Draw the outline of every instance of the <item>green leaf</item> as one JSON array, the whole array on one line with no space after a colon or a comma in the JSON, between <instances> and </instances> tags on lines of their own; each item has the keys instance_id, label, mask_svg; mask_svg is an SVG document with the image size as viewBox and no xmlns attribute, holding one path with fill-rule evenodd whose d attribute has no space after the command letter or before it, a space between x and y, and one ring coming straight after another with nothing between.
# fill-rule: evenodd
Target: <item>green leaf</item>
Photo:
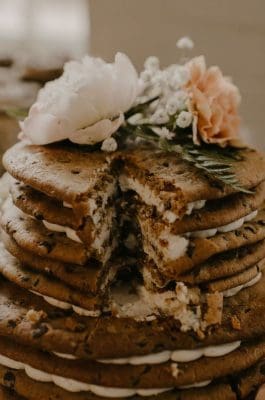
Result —
<instances>
[{"instance_id":1,"label":"green leaf","mask_svg":"<svg viewBox=\"0 0 265 400\"><path fill-rule=\"evenodd\" d=\"M227 150L209 146L206 150L205 147L195 148L195 144L183 145L183 151L185 159L194 164L197 168L202 170L208 174L212 178L216 179L224 184L229 186L238 191L243 193L250 194L254 192L243 187L242 187L235 174L233 171L233 167L234 163L241 159L240 155L235 153L236 150L230 151L232 150L227 151Z\"/></svg>"},{"instance_id":2,"label":"green leaf","mask_svg":"<svg viewBox=\"0 0 265 400\"><path fill-rule=\"evenodd\" d=\"M234 167L235 163L242 159L240 153L237 149L227 148L221 148L217 146L209 145L195 146L191 140L181 143L170 141L164 138L160 138L154 133L150 127L146 126L134 127L134 136L139 137L145 140L153 143L165 152L176 152L180 157L206 173L209 177L218 181L225 185L229 186L235 190L242 193L251 194L254 192L247 189L242 186L235 175L233 167Z\"/></svg>"}]
</instances>

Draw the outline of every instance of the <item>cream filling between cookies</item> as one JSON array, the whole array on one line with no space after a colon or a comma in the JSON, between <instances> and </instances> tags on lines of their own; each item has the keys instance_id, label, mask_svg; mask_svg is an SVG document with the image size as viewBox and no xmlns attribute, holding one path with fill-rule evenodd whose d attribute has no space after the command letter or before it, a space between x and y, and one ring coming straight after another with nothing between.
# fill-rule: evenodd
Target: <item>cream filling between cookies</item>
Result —
<instances>
[{"instance_id":1,"label":"cream filling between cookies","mask_svg":"<svg viewBox=\"0 0 265 400\"><path fill-rule=\"evenodd\" d=\"M76 231L71 228L64 226L48 222L49 221L43 220L42 222L47 229L54 232L58 232L65 233L68 238L76 242L81 243L82 243L81 239L78 236L76 232Z\"/></svg>"},{"instance_id":2,"label":"cream filling between cookies","mask_svg":"<svg viewBox=\"0 0 265 400\"><path fill-rule=\"evenodd\" d=\"M166 210L165 207L164 200L163 200L157 196L156 192L146 185L142 184L138 179L126 176L127 175L121 175L119 178L119 183L122 191L134 190L140 197L144 203L150 206L155 206L159 213L163 213L163 219L170 223L174 223L178 218L179 220L179 215L170 210ZM199 209L205 206L206 200L201 200L189 203L188 202L186 215L190 215L194 209Z\"/></svg>"},{"instance_id":3,"label":"cream filling between cookies","mask_svg":"<svg viewBox=\"0 0 265 400\"><path fill-rule=\"evenodd\" d=\"M31 290L29 291L32 292L32 293L41 297L48 303L56 307L64 310L68 310L73 309L73 311L82 316L97 317L101 314L101 310L88 310L72 304L65 302L49 296L46 296L38 292Z\"/></svg>"},{"instance_id":4,"label":"cream filling between cookies","mask_svg":"<svg viewBox=\"0 0 265 400\"><path fill-rule=\"evenodd\" d=\"M226 290L222 292L223 296L226 297L231 297L235 295L244 289L255 285L255 284L259 282L262 276L262 272L259 272L255 277L248 282L247 282L243 284Z\"/></svg>"},{"instance_id":5,"label":"cream filling between cookies","mask_svg":"<svg viewBox=\"0 0 265 400\"><path fill-rule=\"evenodd\" d=\"M98 359L97 362L108 364L113 364L124 365L128 364L133 365L158 364L164 363L170 360L177 362L184 363L194 361L199 359L204 356L207 357L218 357L226 355L232 352L237 349L241 345L241 341L237 341L221 345L211 346L193 350L187 350L165 351L159 353L155 353L144 356L134 356L125 358L111 359Z\"/></svg>"},{"instance_id":6,"label":"cream filling between cookies","mask_svg":"<svg viewBox=\"0 0 265 400\"><path fill-rule=\"evenodd\" d=\"M185 235L189 237L196 238L206 238L214 236L218 233L225 233L233 231L242 227L245 222L248 222L252 220L257 216L258 212L257 209L249 214L244 217L243 217L228 224L219 227L203 230L186 233Z\"/></svg>"},{"instance_id":7,"label":"cream filling between cookies","mask_svg":"<svg viewBox=\"0 0 265 400\"><path fill-rule=\"evenodd\" d=\"M113 181L105 185L105 186L102 191L98 191L92 192L92 196L88 198L87 203L89 211L89 215L93 221L94 225L96 225L100 222L102 215L102 211L104 211L105 210L109 200L115 193L117 189L117 187L115 181ZM64 207L73 209L74 207L73 205L65 201L63 201L63 205ZM97 205L99 199L100 201L100 206ZM93 194L94 192L94 194L97 197L93 197Z\"/></svg>"},{"instance_id":8,"label":"cream filling between cookies","mask_svg":"<svg viewBox=\"0 0 265 400\"><path fill-rule=\"evenodd\" d=\"M92 197L88 199L88 205L90 212L90 216L94 224L95 225L96 225L100 222L102 215L102 210L103 212L106 208L110 198L114 195L117 189L115 181L110 183L105 187L105 191L101 192L96 192L97 197L95 198ZM99 207L96 200L100 199L100 205Z\"/></svg>"},{"instance_id":9,"label":"cream filling between cookies","mask_svg":"<svg viewBox=\"0 0 265 400\"><path fill-rule=\"evenodd\" d=\"M144 236L148 236L148 240L153 249L147 248L149 254L151 249L151 251L154 261L158 262L156 253L156 249L162 255L165 261L172 261L177 259L185 255L189 245L189 238L207 238L215 236L218 233L227 233L233 231L242 227L244 223L253 220L257 216L258 212L257 210L252 212L244 217L225 225L215 228L200 231L188 232L182 235L175 235L170 232L170 227L161 232L159 236L157 237L149 235Z\"/></svg>"},{"instance_id":10,"label":"cream filling between cookies","mask_svg":"<svg viewBox=\"0 0 265 400\"><path fill-rule=\"evenodd\" d=\"M0 355L0 364L8 368L19 370L24 370L28 377L36 381L46 383L52 383L70 392L90 392L98 396L109 398L116 398L131 397L137 395L143 397L154 396L174 389L174 387L164 388L141 389L121 388L109 387L91 384L71 379L48 373L30 366L30 365L17 361L5 356ZM178 389L186 389L194 387L201 387L206 386L212 382L208 381L197 382L193 384L184 386L179 386Z\"/></svg>"},{"instance_id":11,"label":"cream filling between cookies","mask_svg":"<svg viewBox=\"0 0 265 400\"><path fill-rule=\"evenodd\" d=\"M95 232L95 238L93 242L91 243L91 247L97 251L101 252L102 251L102 247L110 237L111 230L110 226L114 217L114 212L112 212L107 215L106 219L102 224L98 232ZM80 239L75 230L66 226L59 225L57 224L51 223L45 220L41 221L47 229L54 232L58 232L65 233L68 238L74 241L79 243L83 243L84 242Z\"/></svg>"}]
</instances>

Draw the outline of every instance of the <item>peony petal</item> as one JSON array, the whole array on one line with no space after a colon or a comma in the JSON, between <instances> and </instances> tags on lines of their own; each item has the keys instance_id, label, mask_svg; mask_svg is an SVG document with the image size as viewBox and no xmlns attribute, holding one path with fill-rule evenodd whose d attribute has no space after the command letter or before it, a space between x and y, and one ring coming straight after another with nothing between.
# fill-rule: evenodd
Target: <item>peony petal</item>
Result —
<instances>
[{"instance_id":1,"label":"peony petal","mask_svg":"<svg viewBox=\"0 0 265 400\"><path fill-rule=\"evenodd\" d=\"M199 143L201 138L205 143L214 143L224 147L230 143L239 143L238 139L240 120L238 116L238 108L241 100L239 91L229 78L223 76L221 70L217 67L211 67L207 71L204 58L196 58L188 63L190 71L190 80L186 86L191 97L191 108L197 111L198 116L197 131L193 130L193 140L195 144Z\"/></svg>"},{"instance_id":2,"label":"peony petal","mask_svg":"<svg viewBox=\"0 0 265 400\"><path fill-rule=\"evenodd\" d=\"M69 140L75 143L81 144L92 145L96 143L101 142L110 137L113 133L117 131L118 129L124 121L124 117L122 113L118 118L113 121L106 119L100 121L91 126L87 127L83 129L80 129L69 135Z\"/></svg>"},{"instance_id":3,"label":"peony petal","mask_svg":"<svg viewBox=\"0 0 265 400\"><path fill-rule=\"evenodd\" d=\"M67 135L67 130L69 129L68 124L66 120L61 120L51 114L43 113L36 105L31 111L28 117L21 124L22 132L19 137L33 144L40 145L48 144L54 142L60 141L66 139Z\"/></svg>"}]
</instances>

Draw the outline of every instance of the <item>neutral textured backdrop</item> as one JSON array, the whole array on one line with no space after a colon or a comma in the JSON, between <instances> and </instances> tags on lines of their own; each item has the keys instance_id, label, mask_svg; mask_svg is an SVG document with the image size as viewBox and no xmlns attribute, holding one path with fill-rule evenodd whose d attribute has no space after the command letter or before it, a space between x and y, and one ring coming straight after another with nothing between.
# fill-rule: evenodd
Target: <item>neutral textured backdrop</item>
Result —
<instances>
[{"instance_id":1,"label":"neutral textured backdrop","mask_svg":"<svg viewBox=\"0 0 265 400\"><path fill-rule=\"evenodd\" d=\"M264 98L265 86L265 0L90 0L91 30L91 44L92 52L111 61L116 51L125 51L140 69L147 55L158 55L164 64L171 63L177 59L177 52L174 44L178 38L185 35L191 36L195 42L194 54L198 55L203 53L207 56L208 64L219 64L226 74L233 76L235 83L240 87L243 99L241 111L244 120L245 132L249 141L265 149L265 134L264 130L265 116Z\"/></svg>"}]
</instances>

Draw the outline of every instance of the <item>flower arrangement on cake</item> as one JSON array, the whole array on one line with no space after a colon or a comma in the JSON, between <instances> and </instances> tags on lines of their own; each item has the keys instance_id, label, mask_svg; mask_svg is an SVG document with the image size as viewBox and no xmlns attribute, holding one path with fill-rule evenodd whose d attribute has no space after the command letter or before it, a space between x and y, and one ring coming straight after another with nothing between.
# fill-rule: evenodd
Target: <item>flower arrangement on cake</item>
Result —
<instances>
[{"instance_id":1,"label":"flower arrangement on cake","mask_svg":"<svg viewBox=\"0 0 265 400\"><path fill-rule=\"evenodd\" d=\"M215 178L242 191L247 189L240 188L233 172L233 164L240 155L235 149L244 146L239 135L240 126L239 107L241 98L238 89L228 77L224 77L219 67L207 68L204 56L194 58L161 69L158 57L148 57L142 72L138 75L127 55L117 53L114 64L109 64L100 59L86 56L81 62L73 61L66 64L62 77L49 83L40 92L36 103L30 108L29 115L21 124L20 139L25 140L29 143L42 145L67 139L75 143L90 145L101 143L103 151L115 151L124 140L140 138L151 142L166 151L175 151L185 159ZM191 48L193 44L188 38L183 38L177 42L180 48Z\"/></svg>"}]
</instances>

